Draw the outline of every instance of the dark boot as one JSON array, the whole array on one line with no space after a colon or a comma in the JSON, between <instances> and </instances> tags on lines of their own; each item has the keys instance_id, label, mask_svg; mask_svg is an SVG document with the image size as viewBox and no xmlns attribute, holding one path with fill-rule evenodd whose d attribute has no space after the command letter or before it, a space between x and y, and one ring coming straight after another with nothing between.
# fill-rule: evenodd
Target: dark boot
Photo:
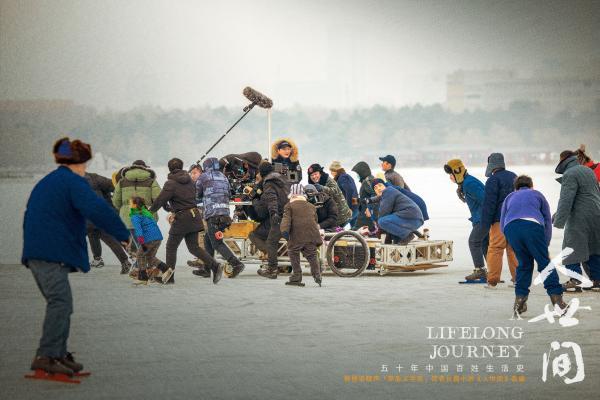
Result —
<instances>
[{"instance_id":1,"label":"dark boot","mask_svg":"<svg viewBox=\"0 0 600 400\"><path fill-rule=\"evenodd\" d=\"M213 276L213 284L217 284L221 279L223 274L223 264L217 263L215 263L212 268Z\"/></svg>"},{"instance_id":2,"label":"dark boot","mask_svg":"<svg viewBox=\"0 0 600 400\"><path fill-rule=\"evenodd\" d=\"M58 373L63 374L70 376L74 376L74 371L66 366L61 362L57 359L48 357L38 356L33 361L31 365L31 370L42 370L52 374Z\"/></svg>"},{"instance_id":3,"label":"dark boot","mask_svg":"<svg viewBox=\"0 0 600 400\"><path fill-rule=\"evenodd\" d=\"M465 280L469 281L476 280L487 280L487 270L484 268L475 268L471 274L466 276Z\"/></svg>"},{"instance_id":4,"label":"dark boot","mask_svg":"<svg viewBox=\"0 0 600 400\"><path fill-rule=\"evenodd\" d=\"M550 298L553 306L554 306L558 305L562 312L561 311L561 316L565 314L567 312L568 306L569 305L564 302L562 295L558 295L554 294L556 295L550 295Z\"/></svg>"},{"instance_id":5,"label":"dark boot","mask_svg":"<svg viewBox=\"0 0 600 400\"><path fill-rule=\"evenodd\" d=\"M321 287L322 279L321 277L318 277L314 278L315 282L320 286L318 287Z\"/></svg>"},{"instance_id":6,"label":"dark boot","mask_svg":"<svg viewBox=\"0 0 600 400\"><path fill-rule=\"evenodd\" d=\"M269 267L265 268L260 268L257 270L257 274L263 277L270 279L277 279L278 273L278 269L277 267L271 268L273 267Z\"/></svg>"},{"instance_id":7,"label":"dark boot","mask_svg":"<svg viewBox=\"0 0 600 400\"><path fill-rule=\"evenodd\" d=\"M211 276L211 272L210 270L203 267L204 268L198 268L192 271L193 274L204 278L210 278Z\"/></svg>"},{"instance_id":8,"label":"dark boot","mask_svg":"<svg viewBox=\"0 0 600 400\"><path fill-rule=\"evenodd\" d=\"M596 290L594 291L600 290L600 281L596 280L592 281L593 285L591 287L587 288L583 288L583 290L589 291L592 290Z\"/></svg>"},{"instance_id":9,"label":"dark boot","mask_svg":"<svg viewBox=\"0 0 600 400\"><path fill-rule=\"evenodd\" d=\"M239 261L237 263L233 263L232 272L229 278L234 278L240 274L245 268L244 264Z\"/></svg>"},{"instance_id":10,"label":"dark boot","mask_svg":"<svg viewBox=\"0 0 600 400\"><path fill-rule=\"evenodd\" d=\"M522 314L527 311L527 307L526 302L528 298L528 296L516 296L513 308L513 312L514 312L513 316L516 317L520 316Z\"/></svg>"},{"instance_id":11,"label":"dark boot","mask_svg":"<svg viewBox=\"0 0 600 400\"><path fill-rule=\"evenodd\" d=\"M396 244L402 245L406 245L412 241L415 237L414 233L410 233L408 236L400 240L396 241Z\"/></svg>"},{"instance_id":12,"label":"dark boot","mask_svg":"<svg viewBox=\"0 0 600 400\"><path fill-rule=\"evenodd\" d=\"M138 272L138 274L137 279L140 281L147 281L149 280L148 271L145 269L143 269Z\"/></svg>"},{"instance_id":13,"label":"dark boot","mask_svg":"<svg viewBox=\"0 0 600 400\"><path fill-rule=\"evenodd\" d=\"M292 286L304 287L306 285L303 282L299 281L289 281L285 282L285 285Z\"/></svg>"},{"instance_id":14,"label":"dark boot","mask_svg":"<svg viewBox=\"0 0 600 400\"><path fill-rule=\"evenodd\" d=\"M573 292L575 293L582 292L582 288L579 286L581 283L579 280L572 278L571 279L563 284L562 285L564 291L567 292Z\"/></svg>"},{"instance_id":15,"label":"dark boot","mask_svg":"<svg viewBox=\"0 0 600 400\"><path fill-rule=\"evenodd\" d=\"M75 373L77 373L83 370L83 366L82 364L75 361L73 356L72 353L68 352L66 356L59 360L63 365L70 369Z\"/></svg>"},{"instance_id":16,"label":"dark boot","mask_svg":"<svg viewBox=\"0 0 600 400\"><path fill-rule=\"evenodd\" d=\"M120 274L127 274L129 273L132 266L130 262L129 261L125 261L121 263L121 269Z\"/></svg>"}]
</instances>

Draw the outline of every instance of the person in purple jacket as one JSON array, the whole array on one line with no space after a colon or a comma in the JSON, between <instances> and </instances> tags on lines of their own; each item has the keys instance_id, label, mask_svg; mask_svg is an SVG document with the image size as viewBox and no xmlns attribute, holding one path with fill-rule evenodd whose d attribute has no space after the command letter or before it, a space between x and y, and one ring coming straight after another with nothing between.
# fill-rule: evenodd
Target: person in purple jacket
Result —
<instances>
[{"instance_id":1,"label":"person in purple jacket","mask_svg":"<svg viewBox=\"0 0 600 400\"><path fill-rule=\"evenodd\" d=\"M515 299L513 310L516 317L527 310L526 304L532 279L534 259L540 272L550 263L548 248L552 237L552 220L549 205L543 194L533 188L533 182L529 176L522 175L516 179L514 184L515 190L506 197L501 210L500 225L502 231L516 255L518 262L518 266L516 270ZM544 281L544 285L553 305L557 305L565 311L566 305L562 298L563 289L559 281L557 271L553 270Z\"/></svg>"}]
</instances>

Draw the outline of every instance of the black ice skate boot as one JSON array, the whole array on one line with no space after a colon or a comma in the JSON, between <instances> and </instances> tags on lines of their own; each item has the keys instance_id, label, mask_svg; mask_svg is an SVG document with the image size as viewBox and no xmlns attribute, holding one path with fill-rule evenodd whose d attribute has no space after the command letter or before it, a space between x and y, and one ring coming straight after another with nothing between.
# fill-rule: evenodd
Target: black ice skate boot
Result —
<instances>
[{"instance_id":1,"label":"black ice skate boot","mask_svg":"<svg viewBox=\"0 0 600 400\"><path fill-rule=\"evenodd\" d=\"M238 263L234 262L232 264L232 272L229 278L234 278L238 276L245 268L244 264L239 261L236 262Z\"/></svg>"},{"instance_id":2,"label":"black ice skate boot","mask_svg":"<svg viewBox=\"0 0 600 400\"><path fill-rule=\"evenodd\" d=\"M487 270L484 268L475 268L471 274L464 277L466 281L471 281L480 280L485 282L487 279Z\"/></svg>"},{"instance_id":3,"label":"black ice skate boot","mask_svg":"<svg viewBox=\"0 0 600 400\"><path fill-rule=\"evenodd\" d=\"M303 282L299 281L288 281L284 284L288 286L294 286L303 287L306 285Z\"/></svg>"},{"instance_id":4,"label":"black ice skate boot","mask_svg":"<svg viewBox=\"0 0 600 400\"><path fill-rule=\"evenodd\" d=\"M37 356L33 361L31 365L31 370L42 370L48 373L53 374L64 374L68 376L74 376L74 371L63 364L60 360L53 358L41 356Z\"/></svg>"},{"instance_id":5,"label":"black ice skate boot","mask_svg":"<svg viewBox=\"0 0 600 400\"><path fill-rule=\"evenodd\" d=\"M104 263L102 257L94 257L94 258L90 263L90 267L96 268L100 268L104 267Z\"/></svg>"},{"instance_id":6,"label":"black ice skate boot","mask_svg":"<svg viewBox=\"0 0 600 400\"><path fill-rule=\"evenodd\" d=\"M550 295L550 298L553 306L554 306L558 305L561 311L560 317L561 316L565 315L568 309L568 304L564 302L562 295Z\"/></svg>"},{"instance_id":7,"label":"black ice skate boot","mask_svg":"<svg viewBox=\"0 0 600 400\"><path fill-rule=\"evenodd\" d=\"M526 302L528 298L528 296L516 296L513 308L513 317L519 317L519 316L527 311L527 306Z\"/></svg>"},{"instance_id":8,"label":"black ice skate boot","mask_svg":"<svg viewBox=\"0 0 600 400\"><path fill-rule=\"evenodd\" d=\"M83 370L83 366L82 364L75 361L73 356L72 353L68 352L66 356L58 360L63 364L63 365L70 369L75 373L79 373Z\"/></svg>"},{"instance_id":9,"label":"black ice skate boot","mask_svg":"<svg viewBox=\"0 0 600 400\"><path fill-rule=\"evenodd\" d=\"M582 288L579 286L581 283L579 280L572 278L570 280L566 282L562 285L563 289L565 292L576 293L582 292Z\"/></svg>"},{"instance_id":10,"label":"black ice skate boot","mask_svg":"<svg viewBox=\"0 0 600 400\"><path fill-rule=\"evenodd\" d=\"M221 279L223 274L223 264L217 263L215 263L212 268L213 278L213 284L217 284Z\"/></svg>"},{"instance_id":11,"label":"black ice skate boot","mask_svg":"<svg viewBox=\"0 0 600 400\"><path fill-rule=\"evenodd\" d=\"M257 270L257 274L263 277L270 279L277 279L278 273L278 269L277 267L271 268L273 267L269 267L265 268L260 268Z\"/></svg>"},{"instance_id":12,"label":"black ice skate boot","mask_svg":"<svg viewBox=\"0 0 600 400\"><path fill-rule=\"evenodd\" d=\"M192 271L192 274L205 278L210 278L211 276L211 270L204 267L200 267L202 268L198 268Z\"/></svg>"},{"instance_id":13,"label":"black ice skate boot","mask_svg":"<svg viewBox=\"0 0 600 400\"><path fill-rule=\"evenodd\" d=\"M319 285L320 288L322 285L322 278L320 277L316 277L314 278L315 282L316 283Z\"/></svg>"},{"instance_id":14,"label":"black ice skate boot","mask_svg":"<svg viewBox=\"0 0 600 400\"><path fill-rule=\"evenodd\" d=\"M121 263L121 269L120 274L127 274L129 273L132 266L130 262L128 261L123 261L125 262Z\"/></svg>"}]
</instances>

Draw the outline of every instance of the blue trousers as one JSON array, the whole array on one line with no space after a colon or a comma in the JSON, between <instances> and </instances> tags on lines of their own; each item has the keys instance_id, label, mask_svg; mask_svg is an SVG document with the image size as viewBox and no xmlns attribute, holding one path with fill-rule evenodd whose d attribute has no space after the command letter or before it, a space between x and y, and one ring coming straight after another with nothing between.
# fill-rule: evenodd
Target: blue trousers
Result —
<instances>
[{"instance_id":1,"label":"blue trousers","mask_svg":"<svg viewBox=\"0 0 600 400\"><path fill-rule=\"evenodd\" d=\"M516 270L516 275L515 292L516 296L528 296L530 284L531 286L534 264L534 259L538 266L538 271L542 271L550 262L548 247L545 237L543 225L530 221L518 219L511 222L505 227L504 232L506 238L514 251L518 261L518 266ZM543 283L548 295L559 294L563 294L563 289L560 284L557 272L553 270Z\"/></svg>"},{"instance_id":2,"label":"blue trousers","mask_svg":"<svg viewBox=\"0 0 600 400\"><path fill-rule=\"evenodd\" d=\"M67 352L67 341L69 336L70 326L70 317L73 311L73 305L71 289L68 278L69 268L57 263L49 262L38 260L29 260L28 266L32 273L38 287L45 299L47 304L45 317L43 325L42 335L36 355L54 358L61 358L66 356Z\"/></svg>"},{"instance_id":3,"label":"blue trousers","mask_svg":"<svg viewBox=\"0 0 600 400\"><path fill-rule=\"evenodd\" d=\"M587 263L589 268L590 274L590 280L600 281L600 255L590 255ZM576 264L571 264L564 266L568 269L578 273L582 275L582 269L580 263L574 263Z\"/></svg>"},{"instance_id":4,"label":"blue trousers","mask_svg":"<svg viewBox=\"0 0 600 400\"><path fill-rule=\"evenodd\" d=\"M419 219L404 219L394 214L389 214L378 219L378 223L380 228L386 232L399 238L399 239L403 239L407 237L410 233L416 230L423 225L423 221Z\"/></svg>"}]
</instances>

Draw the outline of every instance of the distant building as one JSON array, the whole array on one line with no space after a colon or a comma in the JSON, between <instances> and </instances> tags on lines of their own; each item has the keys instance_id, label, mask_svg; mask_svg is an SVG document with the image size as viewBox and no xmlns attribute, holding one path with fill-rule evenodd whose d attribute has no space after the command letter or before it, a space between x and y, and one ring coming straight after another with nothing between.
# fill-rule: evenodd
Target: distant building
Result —
<instances>
[{"instance_id":1,"label":"distant building","mask_svg":"<svg viewBox=\"0 0 600 400\"><path fill-rule=\"evenodd\" d=\"M544 109L551 112L567 110L576 112L600 110L600 76L581 76L577 77L557 76L537 71L532 78L519 78L514 71L506 70L472 71L459 70L447 76L447 94L446 107L453 112L472 111L478 109L489 111L499 109L507 109L511 103L522 101L537 103Z\"/></svg>"}]
</instances>

